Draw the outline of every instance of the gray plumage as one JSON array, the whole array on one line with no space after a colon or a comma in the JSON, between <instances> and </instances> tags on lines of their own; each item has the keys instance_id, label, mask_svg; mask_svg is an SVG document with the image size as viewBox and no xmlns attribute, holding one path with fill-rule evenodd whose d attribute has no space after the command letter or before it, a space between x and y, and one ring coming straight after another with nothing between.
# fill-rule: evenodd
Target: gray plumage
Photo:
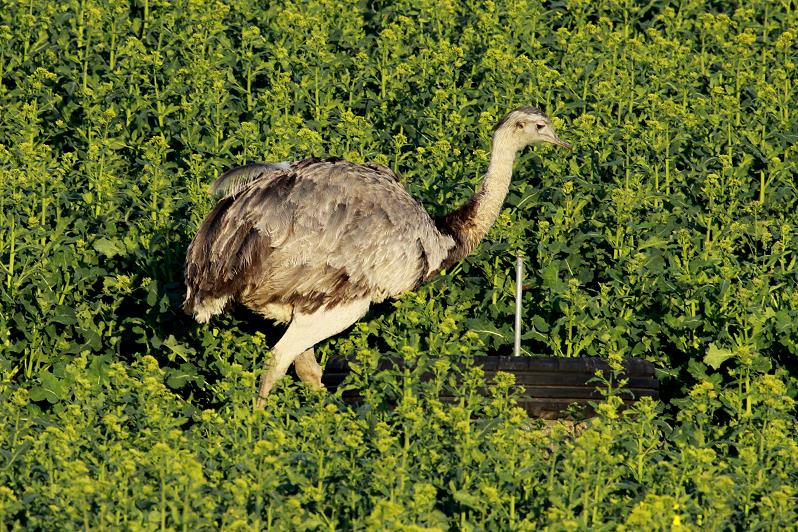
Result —
<instances>
[{"instance_id":1,"label":"gray plumage","mask_svg":"<svg viewBox=\"0 0 798 532\"><path fill-rule=\"evenodd\" d=\"M211 192L222 197L206 219L188 250L186 272L187 295L185 308L189 313L202 308L203 301L222 298L242 303L280 321L286 316L271 316L267 305L288 305L294 311L310 312L345 301L367 297L375 303L413 288L436 271L454 245L453 237L441 234L426 211L404 189L395 173L383 166L375 164L359 165L336 159L310 159L289 164L251 164L225 172L211 187Z\"/></svg>"},{"instance_id":2,"label":"gray plumage","mask_svg":"<svg viewBox=\"0 0 798 532\"><path fill-rule=\"evenodd\" d=\"M202 323L237 302L277 321L290 323L285 333L272 349L272 357L261 375L257 407L262 408L271 388L293 362L302 381L321 389L321 369L314 357L313 345L349 327L366 313L370 304L396 296L414 288L473 251L495 221L509 188L513 164L518 151L530 144L547 143L571 147L557 137L550 120L536 107L524 107L507 114L494 129L490 164L478 192L460 208L434 221L417 201L409 195L394 172L379 164L356 164L338 159L310 159L291 163L251 164L233 169L221 175L210 188L219 200L202 224L187 251L185 276L187 288L184 309Z\"/></svg>"}]
</instances>

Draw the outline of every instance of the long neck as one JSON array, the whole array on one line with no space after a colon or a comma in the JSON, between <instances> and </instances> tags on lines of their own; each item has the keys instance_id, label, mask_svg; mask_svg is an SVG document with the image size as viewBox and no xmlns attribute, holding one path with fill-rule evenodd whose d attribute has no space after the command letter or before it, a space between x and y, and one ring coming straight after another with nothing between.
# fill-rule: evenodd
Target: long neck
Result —
<instances>
[{"instance_id":1,"label":"long neck","mask_svg":"<svg viewBox=\"0 0 798 532\"><path fill-rule=\"evenodd\" d=\"M455 246L440 267L445 268L471 253L487 233L496 220L509 190L513 165L517 151L511 142L507 142L498 134L494 138L489 167L477 193L461 207L445 216L438 225L441 232L451 235L455 241Z\"/></svg>"}]
</instances>

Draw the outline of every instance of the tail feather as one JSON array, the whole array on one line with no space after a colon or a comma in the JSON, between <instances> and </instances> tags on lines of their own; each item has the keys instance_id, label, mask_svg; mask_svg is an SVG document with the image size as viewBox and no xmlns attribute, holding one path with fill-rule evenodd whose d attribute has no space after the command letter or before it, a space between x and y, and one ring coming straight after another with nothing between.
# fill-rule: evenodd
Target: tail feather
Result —
<instances>
[{"instance_id":1,"label":"tail feather","mask_svg":"<svg viewBox=\"0 0 798 532\"><path fill-rule=\"evenodd\" d=\"M229 303L237 298L242 289L258 277L258 273L265 259L271 252L270 239L254 226L254 220L241 214L236 206L236 198L226 195L217 204L203 222L187 251L185 269L186 297L184 301L184 311L203 324L212 316L223 312Z\"/></svg>"},{"instance_id":2,"label":"tail feather","mask_svg":"<svg viewBox=\"0 0 798 532\"><path fill-rule=\"evenodd\" d=\"M207 323L213 315L220 314L224 311L232 298L228 296L206 298L202 299L192 294L189 289L183 307L185 313L192 316L198 323Z\"/></svg>"}]
</instances>

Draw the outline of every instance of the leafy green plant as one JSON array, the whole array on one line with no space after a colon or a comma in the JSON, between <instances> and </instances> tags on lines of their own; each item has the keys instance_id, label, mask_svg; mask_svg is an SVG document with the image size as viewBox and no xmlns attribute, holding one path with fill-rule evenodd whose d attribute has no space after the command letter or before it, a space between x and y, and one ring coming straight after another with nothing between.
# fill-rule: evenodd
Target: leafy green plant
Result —
<instances>
[{"instance_id":1,"label":"leafy green plant","mask_svg":"<svg viewBox=\"0 0 798 532\"><path fill-rule=\"evenodd\" d=\"M425 527L429 529L730 528L781 530L794 526L798 460L795 405L798 342L796 136L796 11L790 3L758 2L734 7L702 1L540 3L532 0L352 3L324 0L265 5L261 2L0 0L0 415L0 528L297 529ZM420 290L375 310L351 330L318 347L323 360L347 355L354 370L341 389L357 390L363 401L353 407L337 395L314 394L292 380L281 382L265 413L251 410L256 376L281 330L241 311L199 327L181 312L184 250L212 203L206 188L215 175L235 164L331 155L390 164L431 213L440 215L470 196L488 162L491 128L507 110L528 103L543 106L575 149L567 155L539 147L521 155L504 212L477 252ZM516 407L511 375L487 383L473 356L511 353L514 266L517 253L526 260L523 349L526 355L644 357L658 365L667 404L645 399L624 410L625 392L615 373L601 376L597 417L579 426L530 420ZM378 371L383 359L402 362L394 370Z\"/></svg>"}]
</instances>

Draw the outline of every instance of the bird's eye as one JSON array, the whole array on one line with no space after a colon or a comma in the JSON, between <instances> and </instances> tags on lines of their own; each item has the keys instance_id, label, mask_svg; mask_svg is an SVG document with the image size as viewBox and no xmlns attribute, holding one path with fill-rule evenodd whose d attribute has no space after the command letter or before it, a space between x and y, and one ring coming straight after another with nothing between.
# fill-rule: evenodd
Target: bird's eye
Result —
<instances>
[{"instance_id":1,"label":"bird's eye","mask_svg":"<svg viewBox=\"0 0 798 532\"><path fill-rule=\"evenodd\" d=\"M543 123L537 123L537 129L539 132L541 131L545 128L545 124Z\"/></svg>"}]
</instances>

